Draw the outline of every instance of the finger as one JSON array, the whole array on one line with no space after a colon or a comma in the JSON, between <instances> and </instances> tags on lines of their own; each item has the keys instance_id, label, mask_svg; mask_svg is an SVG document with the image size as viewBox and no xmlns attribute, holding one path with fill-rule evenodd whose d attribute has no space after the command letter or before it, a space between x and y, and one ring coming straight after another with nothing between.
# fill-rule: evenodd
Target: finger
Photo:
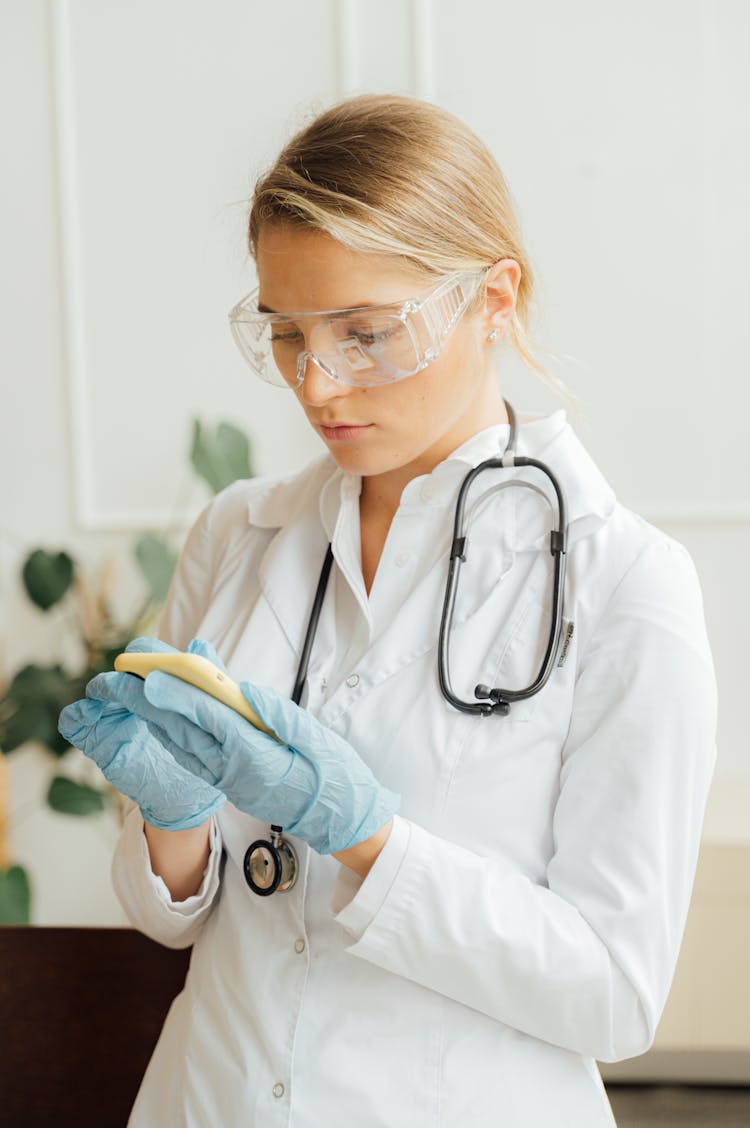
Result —
<instances>
[{"instance_id":1,"label":"finger","mask_svg":"<svg viewBox=\"0 0 750 1128\"><path fill-rule=\"evenodd\" d=\"M125 653L181 653L179 650L157 638L149 636L139 636L129 642L125 648ZM213 644L197 637L192 639L187 648L187 653L196 653L208 659L224 673L228 675L228 670Z\"/></svg>"},{"instance_id":2,"label":"finger","mask_svg":"<svg viewBox=\"0 0 750 1128\"><path fill-rule=\"evenodd\" d=\"M84 698L67 705L60 713L58 720L58 731L69 743L82 750L86 738L89 732L101 715L105 707L105 703Z\"/></svg>"},{"instance_id":3,"label":"finger","mask_svg":"<svg viewBox=\"0 0 750 1128\"><path fill-rule=\"evenodd\" d=\"M172 739L185 748L205 744L210 740L204 731L181 716L170 718L164 716L164 711L150 702L144 693L145 680L133 674L115 671L99 674L89 682L86 688L86 696L121 705L148 721L165 728L169 733Z\"/></svg>"},{"instance_id":4,"label":"finger","mask_svg":"<svg viewBox=\"0 0 750 1128\"><path fill-rule=\"evenodd\" d=\"M180 715L168 712L153 705L144 694L144 680L128 673L112 672L97 675L86 687L87 697L123 707L143 719L154 737L159 740L179 764L187 770L212 784L216 783L215 741L209 734Z\"/></svg>"},{"instance_id":5,"label":"finger","mask_svg":"<svg viewBox=\"0 0 750 1128\"><path fill-rule=\"evenodd\" d=\"M124 710L103 713L86 742L84 753L96 762L109 782L121 792L150 807L165 804L179 812L180 805L187 807L182 817L194 806L199 784L194 773L176 762L161 742L153 738L146 723L140 718ZM210 801L213 793L206 791L206 797Z\"/></svg>"},{"instance_id":6,"label":"finger","mask_svg":"<svg viewBox=\"0 0 750 1128\"><path fill-rule=\"evenodd\" d=\"M159 709L176 713L196 726L213 736L217 742L222 743L229 737L232 727L239 721L243 720L233 709L198 688L173 675L157 670L149 673L144 682L144 693L148 701Z\"/></svg>"},{"instance_id":7,"label":"finger","mask_svg":"<svg viewBox=\"0 0 750 1128\"><path fill-rule=\"evenodd\" d=\"M86 685L85 693L87 698L118 703L126 707L130 708L132 704L144 699L143 690L143 679L130 673L114 671L107 671L95 675Z\"/></svg>"},{"instance_id":8,"label":"finger","mask_svg":"<svg viewBox=\"0 0 750 1128\"><path fill-rule=\"evenodd\" d=\"M156 723L144 720L116 702L85 698L71 704L61 712L57 727L64 737L98 765L108 778L109 766L125 745L134 745L144 750L142 754L161 765L165 776L175 776L175 761L180 769L214 786L217 778L200 759L174 742L166 731ZM133 755L132 750L124 757L128 761Z\"/></svg>"},{"instance_id":9,"label":"finger","mask_svg":"<svg viewBox=\"0 0 750 1128\"><path fill-rule=\"evenodd\" d=\"M151 671L143 683L145 697L159 715L159 722L181 746L199 758L217 781L223 778L228 749L234 749L243 740L234 732L233 723L238 722L249 728L248 724L230 708L199 689L174 676L161 671Z\"/></svg>"},{"instance_id":10,"label":"finger","mask_svg":"<svg viewBox=\"0 0 750 1128\"><path fill-rule=\"evenodd\" d=\"M240 689L247 701L258 714L264 724L274 731L282 742L295 749L306 746L310 741L310 732L312 721L311 715L290 699L280 694L273 687L261 686L248 682L240 682Z\"/></svg>"},{"instance_id":11,"label":"finger","mask_svg":"<svg viewBox=\"0 0 750 1128\"><path fill-rule=\"evenodd\" d=\"M82 699L67 707L61 716L65 737L98 765L104 774L124 744L139 743L148 738L145 722L131 714L126 709L101 702Z\"/></svg>"},{"instance_id":12,"label":"finger","mask_svg":"<svg viewBox=\"0 0 750 1128\"><path fill-rule=\"evenodd\" d=\"M178 765L198 778L214 786L218 783L219 774L209 766L208 762L215 762L215 747L203 750L201 756L194 754L190 749L172 739L167 728L151 721L146 721L147 727L152 734L164 747Z\"/></svg>"},{"instance_id":13,"label":"finger","mask_svg":"<svg viewBox=\"0 0 750 1128\"><path fill-rule=\"evenodd\" d=\"M196 653L206 658L219 668L220 671L228 675L229 671L215 648L211 643L199 638L192 639L187 648L189 653Z\"/></svg>"},{"instance_id":14,"label":"finger","mask_svg":"<svg viewBox=\"0 0 750 1128\"><path fill-rule=\"evenodd\" d=\"M178 653L179 651L174 647L155 637L149 636L138 636L127 644L125 648L125 653Z\"/></svg>"},{"instance_id":15,"label":"finger","mask_svg":"<svg viewBox=\"0 0 750 1128\"><path fill-rule=\"evenodd\" d=\"M178 714L214 738L214 747L221 749L221 763L225 764L230 755L246 753L250 749L262 753L278 752L279 744L274 740L258 730L242 716L228 706L193 686L162 671L154 671L148 674L144 684L144 693L150 702L166 712ZM222 773L218 760L206 753L204 760L204 745L199 745L195 751L220 777Z\"/></svg>"}]
</instances>

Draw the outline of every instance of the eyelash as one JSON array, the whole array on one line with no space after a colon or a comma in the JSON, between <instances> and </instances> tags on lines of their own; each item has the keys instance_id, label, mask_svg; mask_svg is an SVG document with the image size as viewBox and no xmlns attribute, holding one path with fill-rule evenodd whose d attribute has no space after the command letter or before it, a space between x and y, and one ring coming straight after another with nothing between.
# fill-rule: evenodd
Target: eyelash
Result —
<instances>
[{"instance_id":1,"label":"eyelash","mask_svg":"<svg viewBox=\"0 0 750 1128\"><path fill-rule=\"evenodd\" d=\"M358 339L360 343L370 345L387 340L394 332L390 330L384 330L379 333L373 333L355 328L351 328L348 334ZM271 338L271 342L285 342L289 343L300 339L302 335L299 330L289 330L285 333L272 333Z\"/></svg>"}]
</instances>

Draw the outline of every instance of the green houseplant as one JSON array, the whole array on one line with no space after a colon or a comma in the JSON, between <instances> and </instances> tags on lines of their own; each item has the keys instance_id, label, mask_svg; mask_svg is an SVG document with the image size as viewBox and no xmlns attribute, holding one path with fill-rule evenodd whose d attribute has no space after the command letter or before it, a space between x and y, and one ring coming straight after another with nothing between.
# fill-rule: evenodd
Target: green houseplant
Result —
<instances>
[{"instance_id":1,"label":"green houseplant","mask_svg":"<svg viewBox=\"0 0 750 1128\"><path fill-rule=\"evenodd\" d=\"M57 731L57 721L61 708L84 695L87 682L98 673L112 669L115 657L131 639L155 630L179 554L165 533L145 532L136 539L133 549L146 590L141 606L126 622L117 622L111 606L111 570L96 584L67 552L36 548L27 555L20 570L25 591L32 603L43 612L70 601L83 662L72 672L60 665L26 664L0 690L0 924L26 924L31 916L31 883L25 867L11 861L7 844L8 801L3 758L31 740L39 744L61 763L72 748ZM250 444L246 434L225 421L212 430L194 419L189 462L215 494L238 478L251 478ZM104 781L97 787L75 781L62 771L54 775L46 794L46 801L55 811L78 816L90 815L120 802L116 791Z\"/></svg>"}]
</instances>

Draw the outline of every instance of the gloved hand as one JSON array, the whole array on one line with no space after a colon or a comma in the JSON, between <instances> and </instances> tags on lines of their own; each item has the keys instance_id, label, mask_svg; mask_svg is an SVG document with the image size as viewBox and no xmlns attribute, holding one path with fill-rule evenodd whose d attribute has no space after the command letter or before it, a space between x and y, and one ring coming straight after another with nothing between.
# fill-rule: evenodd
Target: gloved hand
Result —
<instances>
[{"instance_id":1,"label":"gloved hand","mask_svg":"<svg viewBox=\"0 0 750 1128\"><path fill-rule=\"evenodd\" d=\"M258 730L229 707L178 678L156 670L146 677L143 688L147 706L161 710L158 722L171 740L170 749L179 764L222 791L238 809L300 838L322 854L336 853L371 837L388 822L400 805L400 796L381 786L350 744L289 699L268 688L241 681L239 689L266 725L280 737L282 744ZM91 692L101 693L107 701L119 701L123 687L110 680L91 685ZM211 645L195 638L188 647L224 668ZM132 700L128 707L138 710L140 705ZM142 714L151 718L157 715L153 711Z\"/></svg>"},{"instance_id":2,"label":"gloved hand","mask_svg":"<svg viewBox=\"0 0 750 1128\"><path fill-rule=\"evenodd\" d=\"M163 829L180 830L198 826L219 810L226 800L224 794L180 765L170 751L172 742L169 735L160 725L161 713L146 701L143 692L144 680L129 674L114 671L97 675L87 684L85 697L65 707L59 715L58 729L63 736L97 764L108 781L138 804L146 822ZM175 651L174 647L153 638L139 638L128 644L126 651ZM109 697L101 694L104 684L110 687Z\"/></svg>"}]
</instances>

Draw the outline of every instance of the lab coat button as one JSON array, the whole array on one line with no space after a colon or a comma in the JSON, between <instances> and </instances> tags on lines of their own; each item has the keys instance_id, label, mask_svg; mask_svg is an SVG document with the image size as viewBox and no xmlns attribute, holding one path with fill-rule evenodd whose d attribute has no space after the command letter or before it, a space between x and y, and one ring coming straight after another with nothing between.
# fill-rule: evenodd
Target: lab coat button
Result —
<instances>
[{"instance_id":1,"label":"lab coat button","mask_svg":"<svg viewBox=\"0 0 750 1128\"><path fill-rule=\"evenodd\" d=\"M295 942L294 947L297 954L303 953L305 949L305 940L302 938L298 938Z\"/></svg>"},{"instance_id":2,"label":"lab coat button","mask_svg":"<svg viewBox=\"0 0 750 1128\"><path fill-rule=\"evenodd\" d=\"M359 675L353 674L346 678L346 685L350 688L354 688L358 685L360 680Z\"/></svg>"},{"instance_id":3,"label":"lab coat button","mask_svg":"<svg viewBox=\"0 0 750 1128\"><path fill-rule=\"evenodd\" d=\"M395 562L398 567L402 567L408 563L411 559L413 555L409 552L405 551L399 553L395 558Z\"/></svg>"},{"instance_id":4,"label":"lab coat button","mask_svg":"<svg viewBox=\"0 0 750 1128\"><path fill-rule=\"evenodd\" d=\"M421 499L426 502L432 500L434 495L434 491L433 486L428 483L426 483L421 486L420 495Z\"/></svg>"},{"instance_id":5,"label":"lab coat button","mask_svg":"<svg viewBox=\"0 0 750 1128\"><path fill-rule=\"evenodd\" d=\"M285 1089L283 1083L277 1082L273 1087L272 1091L275 1098L280 1098L284 1095Z\"/></svg>"}]
</instances>

